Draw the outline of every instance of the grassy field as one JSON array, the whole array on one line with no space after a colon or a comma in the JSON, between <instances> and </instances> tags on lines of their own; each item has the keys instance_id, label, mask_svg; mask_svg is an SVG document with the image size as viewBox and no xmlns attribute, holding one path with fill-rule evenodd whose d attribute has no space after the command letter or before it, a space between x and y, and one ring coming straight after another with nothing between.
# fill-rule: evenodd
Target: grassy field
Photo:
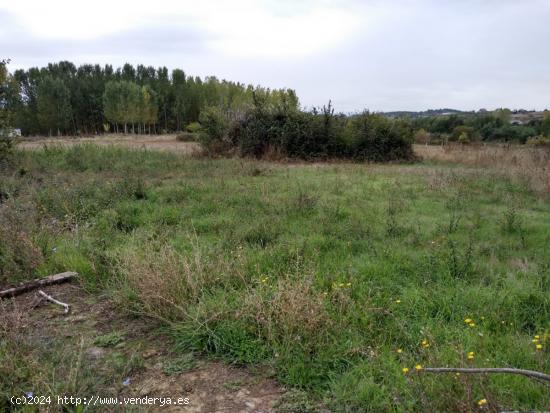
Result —
<instances>
[{"instance_id":1,"label":"grassy field","mask_svg":"<svg viewBox=\"0 0 550 413\"><path fill-rule=\"evenodd\" d=\"M493 168L429 161L408 165L372 165L347 163L281 164L238 159L198 159L177 154L86 145L20 152L17 170L0 176L0 285L64 270L78 271L85 288L95 294L108 294L120 308L139 316L158 318L165 327L175 351L192 352L238 364L263 366L282 384L306 393L308 399L290 411L311 411L318 400L333 412L382 411L497 411L501 409L541 409L550 407L550 395L546 385L518 376L430 375L414 368L443 366L514 367L550 372L550 200L540 191ZM13 384L2 375L0 386L23 386L24 380ZM9 344L6 339L1 341L0 356L7 356Z\"/></svg>"}]
</instances>

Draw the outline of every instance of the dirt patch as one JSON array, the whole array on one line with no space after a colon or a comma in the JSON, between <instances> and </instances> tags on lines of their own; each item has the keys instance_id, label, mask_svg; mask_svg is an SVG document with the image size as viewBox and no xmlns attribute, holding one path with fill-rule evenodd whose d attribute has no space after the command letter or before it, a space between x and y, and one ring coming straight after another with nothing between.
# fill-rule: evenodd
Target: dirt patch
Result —
<instances>
[{"instance_id":1,"label":"dirt patch","mask_svg":"<svg viewBox=\"0 0 550 413\"><path fill-rule=\"evenodd\" d=\"M71 394L77 397L87 397L90 391L102 398L116 397L119 401L125 398L188 398L189 403L184 405L161 406L159 401L157 405L133 406L131 411L198 412L275 412L274 407L285 390L263 372L230 366L220 362L207 360L191 353L173 353L169 339L155 321L121 314L109 300L90 295L76 285L66 284L44 288L45 292L71 305L71 313L63 314L63 308L40 300L35 292L30 292L12 300L0 302L0 315L3 321L17 323L17 338L37 351L39 360L45 359L52 350L68 355L63 359L69 359L73 356L81 361L77 376L88 377L96 384L92 386L74 386L75 391L85 388L87 394ZM126 411L112 404L95 408L94 411ZM56 379L70 381L71 377L59 377ZM74 365L67 370L74 373ZM57 411L54 405L49 411Z\"/></svg>"},{"instance_id":2,"label":"dirt patch","mask_svg":"<svg viewBox=\"0 0 550 413\"><path fill-rule=\"evenodd\" d=\"M176 135L121 135L110 134L90 137L70 137L48 138L39 137L37 138L28 138L20 142L18 147L26 149L39 149L45 146L59 145L68 147L84 143L91 143L104 146L119 146L137 149L146 149L168 151L191 155L196 154L201 152L201 146L196 142L183 142L176 140Z\"/></svg>"}]
</instances>

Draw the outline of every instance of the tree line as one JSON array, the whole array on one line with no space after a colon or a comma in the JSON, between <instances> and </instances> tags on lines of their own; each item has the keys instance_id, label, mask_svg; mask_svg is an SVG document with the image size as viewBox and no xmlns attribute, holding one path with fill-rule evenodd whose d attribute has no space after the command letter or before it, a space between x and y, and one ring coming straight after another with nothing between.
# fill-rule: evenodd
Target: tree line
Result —
<instances>
[{"instance_id":1,"label":"tree line","mask_svg":"<svg viewBox=\"0 0 550 413\"><path fill-rule=\"evenodd\" d=\"M542 119L533 119L521 124L514 124L511 118L511 112L507 109L500 109L490 112L484 112L446 115L447 116L424 116L411 119L412 126L415 130L415 140L419 143L427 143L438 144L450 141L465 143L476 141L493 142L508 142L525 143L534 139L547 139L550 135L550 112L546 112Z\"/></svg>"},{"instance_id":2,"label":"tree line","mask_svg":"<svg viewBox=\"0 0 550 413\"><path fill-rule=\"evenodd\" d=\"M225 80L220 80L213 76L203 78L190 76L180 69L169 70L165 67L155 68L151 66L125 64L116 70L111 64L106 66L86 64L77 66L67 61L49 64L45 67L15 70L13 74L6 73L10 80L5 83L5 97L4 108L13 115L13 126L21 129L24 135L96 134L106 132L163 133L183 130L188 124L198 121L201 113L206 107L217 107L233 118L252 106L253 94L274 102L284 97L298 108L299 102L294 91L289 89L274 90Z\"/></svg>"}]
</instances>

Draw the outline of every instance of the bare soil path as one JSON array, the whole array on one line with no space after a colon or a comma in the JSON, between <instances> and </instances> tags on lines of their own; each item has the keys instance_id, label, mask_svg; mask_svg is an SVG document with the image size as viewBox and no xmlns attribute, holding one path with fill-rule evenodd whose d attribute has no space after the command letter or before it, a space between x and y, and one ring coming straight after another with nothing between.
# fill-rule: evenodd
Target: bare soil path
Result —
<instances>
[{"instance_id":1,"label":"bare soil path","mask_svg":"<svg viewBox=\"0 0 550 413\"><path fill-rule=\"evenodd\" d=\"M230 366L221 362L206 360L196 355L172 352L170 341L155 322L142 317L133 317L122 315L111 302L88 294L76 285L65 284L43 288L45 292L71 305L70 314L63 314L63 308L47 302L39 302L36 291L1 302L0 315L2 322L14 323L10 334L17 335L12 338L36 350L36 358L46 367L52 351L65 355L61 359L66 361L67 377L59 376L54 380L67 381L75 379L74 391L81 390L83 394L64 394L68 396L83 397L97 396L103 399L116 397L120 401L122 397L142 398L147 397L168 398L189 398L189 404L174 406L161 406L159 400L155 405L123 407L112 404L93 407L90 411L108 411L219 412L245 412L264 413L273 412L277 401L284 392L283 388L267 376L265 372ZM41 411L59 411L55 403L49 408ZM58 394L51 394L52 398L57 398Z\"/></svg>"}]
</instances>

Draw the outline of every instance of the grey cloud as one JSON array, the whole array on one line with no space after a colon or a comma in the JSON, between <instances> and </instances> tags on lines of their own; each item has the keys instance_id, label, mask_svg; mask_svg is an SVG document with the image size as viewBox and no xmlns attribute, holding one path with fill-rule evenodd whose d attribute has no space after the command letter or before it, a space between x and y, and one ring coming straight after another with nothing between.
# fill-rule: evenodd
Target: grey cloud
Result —
<instances>
[{"instance_id":1,"label":"grey cloud","mask_svg":"<svg viewBox=\"0 0 550 413\"><path fill-rule=\"evenodd\" d=\"M102 60L106 57L110 56L115 58L120 57L125 61L132 58L148 60L152 57L171 55L185 56L191 54L199 54L207 50L207 42L213 39L191 25L187 24L175 25L163 25L157 22L117 33L84 40L65 39L42 39L32 35L14 20L12 16L0 10L0 27L3 27L0 39L0 49L5 57L10 57L15 66L43 65L51 61L60 60L73 60L79 63L79 56L99 56ZM163 61L158 61L158 65L164 65Z\"/></svg>"},{"instance_id":2,"label":"grey cloud","mask_svg":"<svg viewBox=\"0 0 550 413\"><path fill-rule=\"evenodd\" d=\"M271 14L286 15L301 14L313 7L323 6L353 8L360 18L369 12L369 6L385 10L381 21L371 27L367 17L361 31L336 48L312 56L275 59L257 58L237 58L215 53L207 46L212 39L192 25L152 21L149 25L88 41L46 41L29 36L10 16L0 13L0 49L5 56L13 59L13 66L41 65L63 58L79 63L90 62L121 64L127 61L158 66L181 67L188 73L202 76L209 75L272 87L287 87L296 89L305 106L320 106L332 98L337 110L354 111L366 108L373 110L420 110L429 108L450 107L461 109L491 108L503 106L541 109L550 107L550 24L550 1L475 0L361 1L347 0L339 2L327 0L320 3L307 0L296 7L289 1L263 0L266 8ZM12 34L5 36L6 26Z\"/></svg>"}]
</instances>

